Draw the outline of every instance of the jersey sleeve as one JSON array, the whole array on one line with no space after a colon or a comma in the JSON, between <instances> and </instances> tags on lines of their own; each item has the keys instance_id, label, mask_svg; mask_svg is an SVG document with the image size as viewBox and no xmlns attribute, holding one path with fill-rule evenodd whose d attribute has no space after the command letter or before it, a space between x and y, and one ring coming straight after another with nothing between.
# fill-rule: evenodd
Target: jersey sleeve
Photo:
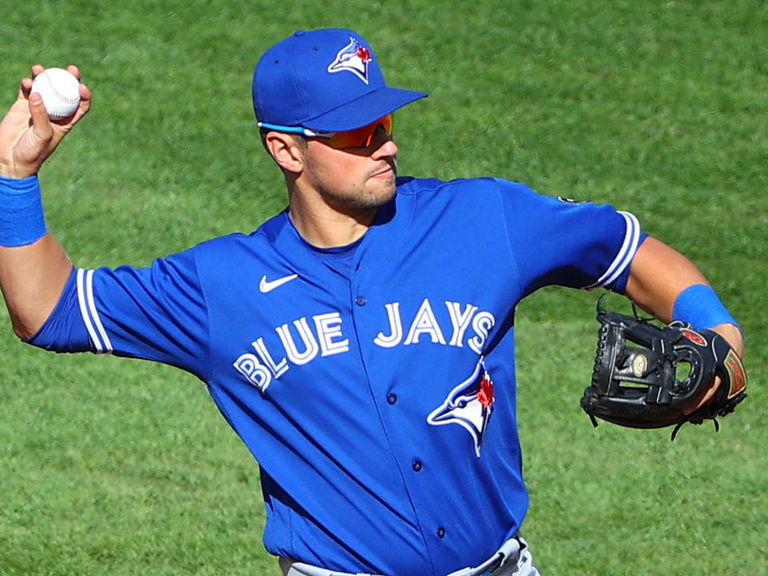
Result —
<instances>
[{"instance_id":1,"label":"jersey sleeve","mask_svg":"<svg viewBox=\"0 0 768 576\"><path fill-rule=\"evenodd\" d=\"M511 247L521 275L521 286L524 296L546 285L559 285L585 289L604 288L623 293L628 278L631 261L644 238L637 218L631 213L619 210L609 205L580 202L538 194L526 186L504 181L497 181L501 189Z\"/></svg>"},{"instance_id":2,"label":"jersey sleeve","mask_svg":"<svg viewBox=\"0 0 768 576\"><path fill-rule=\"evenodd\" d=\"M180 367L205 380L209 355L207 340L208 326L204 294L200 285L193 250L156 261L149 268L136 268L125 266L117 268L77 269L73 271L56 307L42 328L27 343L56 352L83 352L106 353L161 362Z\"/></svg>"}]
</instances>

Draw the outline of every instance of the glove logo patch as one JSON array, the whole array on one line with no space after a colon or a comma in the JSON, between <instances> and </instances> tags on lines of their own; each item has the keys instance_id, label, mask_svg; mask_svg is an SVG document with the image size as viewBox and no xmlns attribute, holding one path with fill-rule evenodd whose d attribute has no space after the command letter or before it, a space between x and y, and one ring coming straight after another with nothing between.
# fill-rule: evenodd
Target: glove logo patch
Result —
<instances>
[{"instance_id":1,"label":"glove logo patch","mask_svg":"<svg viewBox=\"0 0 768 576\"><path fill-rule=\"evenodd\" d=\"M745 371L741 362L737 355L731 350L730 350L725 360L724 364L728 373L730 381L730 388L728 396L730 398L746 389L747 381Z\"/></svg>"},{"instance_id":2,"label":"glove logo patch","mask_svg":"<svg viewBox=\"0 0 768 576\"><path fill-rule=\"evenodd\" d=\"M690 341L699 346L703 347L707 345L706 341L700 334L689 329L681 329L682 335Z\"/></svg>"},{"instance_id":3,"label":"glove logo patch","mask_svg":"<svg viewBox=\"0 0 768 576\"><path fill-rule=\"evenodd\" d=\"M472 375L457 386L449 393L445 401L427 417L428 424L435 425L458 424L468 431L472 437L477 457L480 458L480 451L495 402L493 383L481 356Z\"/></svg>"}]
</instances>

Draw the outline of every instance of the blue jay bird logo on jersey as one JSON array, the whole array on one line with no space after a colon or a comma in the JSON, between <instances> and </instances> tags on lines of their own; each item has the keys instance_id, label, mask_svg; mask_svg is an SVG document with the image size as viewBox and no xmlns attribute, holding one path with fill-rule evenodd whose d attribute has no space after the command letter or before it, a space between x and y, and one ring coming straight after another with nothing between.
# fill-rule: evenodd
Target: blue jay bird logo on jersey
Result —
<instances>
[{"instance_id":1,"label":"blue jay bird logo on jersey","mask_svg":"<svg viewBox=\"0 0 768 576\"><path fill-rule=\"evenodd\" d=\"M428 424L437 425L457 424L466 429L472 436L477 457L480 457L480 451L493 408L494 398L493 383L481 357L472 375L453 389L443 403L427 417Z\"/></svg>"},{"instance_id":2,"label":"blue jay bird logo on jersey","mask_svg":"<svg viewBox=\"0 0 768 576\"><path fill-rule=\"evenodd\" d=\"M368 66L372 58L370 50L361 44L354 38L350 37L350 43L338 52L333 62L329 65L327 69L329 73L348 71L354 73L368 85Z\"/></svg>"}]
</instances>

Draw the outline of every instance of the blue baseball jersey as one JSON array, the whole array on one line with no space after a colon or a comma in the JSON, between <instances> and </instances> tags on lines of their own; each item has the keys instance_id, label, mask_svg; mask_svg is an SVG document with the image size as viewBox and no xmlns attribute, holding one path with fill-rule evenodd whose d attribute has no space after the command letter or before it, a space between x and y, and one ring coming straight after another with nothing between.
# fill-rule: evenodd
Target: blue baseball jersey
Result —
<instances>
[{"instance_id":1,"label":"blue baseball jersey","mask_svg":"<svg viewBox=\"0 0 768 576\"><path fill-rule=\"evenodd\" d=\"M528 506L517 427L514 330L515 310L520 300L542 286L555 284L581 288L604 287L622 292L641 234L636 217L608 206L569 202L538 194L524 185L491 178L450 181L400 178L396 198L380 210L368 232L355 245L322 250L304 241L283 211L250 235L232 234L155 261L149 268L75 269L55 312L30 343L61 352L92 351L164 362L191 372L205 383L222 414L258 460L267 513L264 541L269 552L335 570L409 576L441 575L483 562L520 529Z\"/></svg>"}]
</instances>

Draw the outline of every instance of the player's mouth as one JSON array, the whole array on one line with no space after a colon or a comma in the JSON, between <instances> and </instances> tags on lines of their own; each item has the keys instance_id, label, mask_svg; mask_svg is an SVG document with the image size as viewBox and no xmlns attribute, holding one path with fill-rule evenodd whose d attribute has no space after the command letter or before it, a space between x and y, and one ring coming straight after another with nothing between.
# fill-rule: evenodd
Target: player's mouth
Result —
<instances>
[{"instance_id":1,"label":"player's mouth","mask_svg":"<svg viewBox=\"0 0 768 576\"><path fill-rule=\"evenodd\" d=\"M383 166L377 169L372 172L370 177L373 179L390 179L396 177L396 164L394 161L390 163L388 162Z\"/></svg>"}]
</instances>

